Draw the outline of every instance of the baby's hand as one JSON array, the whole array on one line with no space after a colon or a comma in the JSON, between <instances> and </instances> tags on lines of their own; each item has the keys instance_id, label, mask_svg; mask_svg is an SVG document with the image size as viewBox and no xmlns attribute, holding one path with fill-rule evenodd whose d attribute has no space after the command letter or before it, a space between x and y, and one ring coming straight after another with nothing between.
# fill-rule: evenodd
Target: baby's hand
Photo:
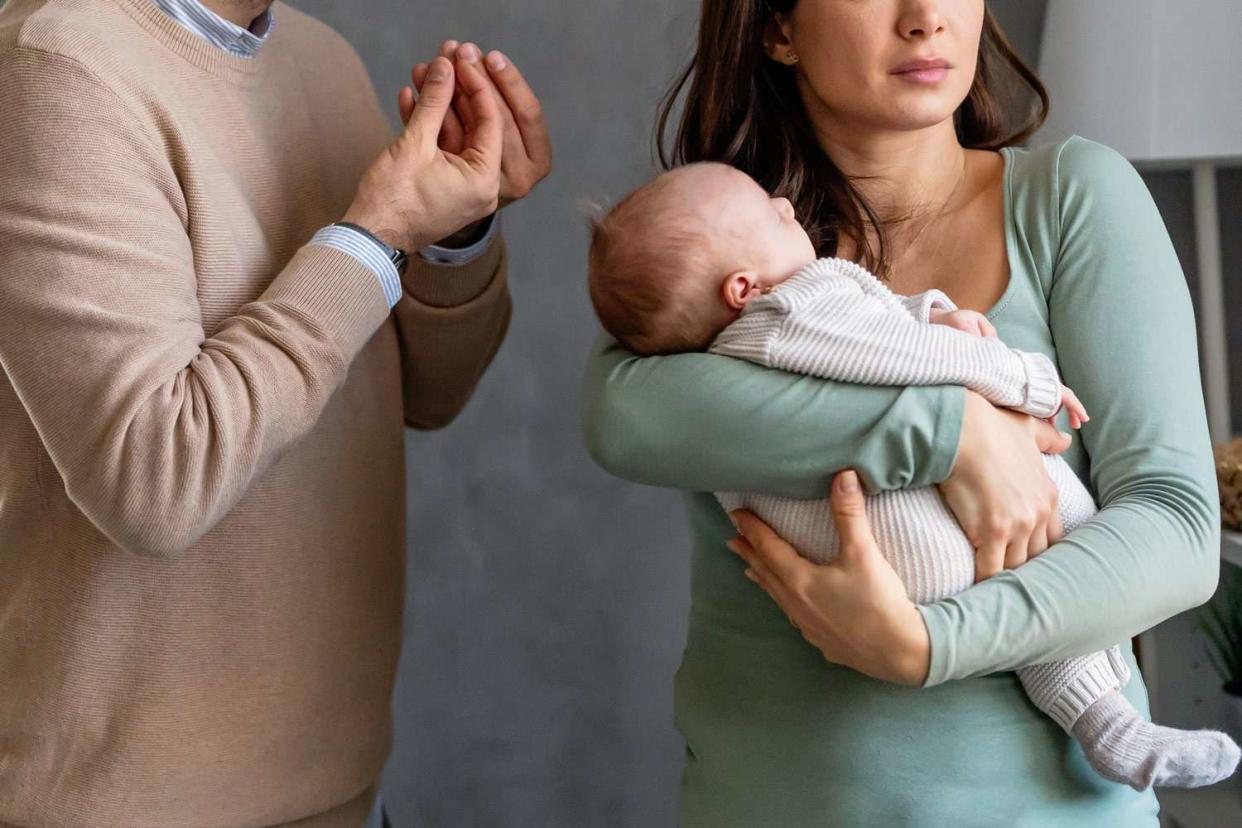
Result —
<instances>
[{"instance_id":1,"label":"baby's hand","mask_svg":"<svg viewBox=\"0 0 1242 828\"><path fill-rule=\"evenodd\" d=\"M1061 403L1063 408L1067 411L1071 428L1077 429L1081 427L1081 424L1086 422L1090 419L1083 405L1074 392L1066 386L1062 386L1061 391Z\"/></svg>"},{"instance_id":2,"label":"baby's hand","mask_svg":"<svg viewBox=\"0 0 1242 828\"><path fill-rule=\"evenodd\" d=\"M954 328L979 337L998 338L997 331L984 315L978 312L970 310L957 310L951 311L943 309L933 308L929 315L929 321L933 324L939 324Z\"/></svg>"}]
</instances>

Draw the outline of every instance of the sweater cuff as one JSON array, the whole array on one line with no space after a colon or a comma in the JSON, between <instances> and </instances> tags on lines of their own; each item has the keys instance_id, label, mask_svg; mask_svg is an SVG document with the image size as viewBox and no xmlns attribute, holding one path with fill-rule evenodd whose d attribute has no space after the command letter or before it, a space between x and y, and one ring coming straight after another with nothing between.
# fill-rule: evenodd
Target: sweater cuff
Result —
<instances>
[{"instance_id":1,"label":"sweater cuff","mask_svg":"<svg viewBox=\"0 0 1242 828\"><path fill-rule=\"evenodd\" d=\"M912 314L918 321L926 324L930 322L930 314L933 309L939 309L949 311L954 311L958 309L946 294L937 289L930 289L924 292L907 297L903 301Z\"/></svg>"},{"instance_id":2,"label":"sweater cuff","mask_svg":"<svg viewBox=\"0 0 1242 828\"><path fill-rule=\"evenodd\" d=\"M443 308L455 307L466 304L482 295L494 278L503 254L503 238L496 234L482 253L469 262L460 264L435 263L428 261L412 261L403 278L404 287L413 298L428 306Z\"/></svg>"},{"instance_id":3,"label":"sweater cuff","mask_svg":"<svg viewBox=\"0 0 1242 828\"><path fill-rule=\"evenodd\" d=\"M1061 384L1059 374L1055 365L1049 357L1042 353L1014 351L1021 358L1026 376L1026 395L1020 410L1042 419L1046 419L1055 415L1061 409Z\"/></svg>"},{"instance_id":4,"label":"sweater cuff","mask_svg":"<svg viewBox=\"0 0 1242 828\"><path fill-rule=\"evenodd\" d=\"M333 246L308 243L299 250L263 293L259 299L280 303L294 309L329 333L340 349L348 365L388 317L390 309L382 287L372 271L356 257Z\"/></svg>"}]
</instances>

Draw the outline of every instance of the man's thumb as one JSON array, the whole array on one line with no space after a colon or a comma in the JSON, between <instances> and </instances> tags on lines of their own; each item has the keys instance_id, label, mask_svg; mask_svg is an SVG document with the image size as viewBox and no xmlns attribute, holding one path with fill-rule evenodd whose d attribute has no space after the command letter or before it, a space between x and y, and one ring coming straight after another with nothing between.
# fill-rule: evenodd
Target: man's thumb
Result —
<instances>
[{"instance_id":1,"label":"man's thumb","mask_svg":"<svg viewBox=\"0 0 1242 828\"><path fill-rule=\"evenodd\" d=\"M452 62L443 56L439 56L429 65L423 86L406 129L407 134L422 134L434 142L437 138L452 101L455 86L454 81L454 68Z\"/></svg>"},{"instance_id":2,"label":"man's thumb","mask_svg":"<svg viewBox=\"0 0 1242 828\"><path fill-rule=\"evenodd\" d=\"M872 543L870 526L867 520L863 493L857 473L850 469L839 472L834 478L831 489L830 500L833 517L840 541L840 554L847 557L856 551L867 542Z\"/></svg>"}]
</instances>

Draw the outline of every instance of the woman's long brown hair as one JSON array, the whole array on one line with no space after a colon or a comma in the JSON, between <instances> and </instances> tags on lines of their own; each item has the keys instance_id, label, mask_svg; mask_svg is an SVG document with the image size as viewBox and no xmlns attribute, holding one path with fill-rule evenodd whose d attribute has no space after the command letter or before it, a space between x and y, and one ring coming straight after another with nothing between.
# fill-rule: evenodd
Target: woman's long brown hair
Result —
<instances>
[{"instance_id":1,"label":"woman's long brown hair","mask_svg":"<svg viewBox=\"0 0 1242 828\"><path fill-rule=\"evenodd\" d=\"M657 153L663 168L705 160L727 163L751 175L770 193L789 198L820 255L835 255L842 232L858 243L859 262L877 274L888 270L888 246L883 221L818 144L795 83L794 69L766 57L762 37L774 14L791 12L799 0L703 0L697 51L661 101L656 136ZM963 147L994 150L1023 142L1040 127L1048 113L1048 94L1034 72L1016 55L990 11L985 8L976 73L969 93L954 115L955 131ZM678 97L689 88L670 154L665 140ZM873 247L866 230L873 227L878 244Z\"/></svg>"}]
</instances>

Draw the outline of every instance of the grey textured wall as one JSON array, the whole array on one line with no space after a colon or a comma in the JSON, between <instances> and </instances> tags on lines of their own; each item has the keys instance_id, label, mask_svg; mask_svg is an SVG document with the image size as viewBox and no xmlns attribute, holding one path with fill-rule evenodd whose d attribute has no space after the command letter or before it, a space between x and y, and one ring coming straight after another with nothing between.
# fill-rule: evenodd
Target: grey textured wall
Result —
<instances>
[{"instance_id":1,"label":"grey textured wall","mask_svg":"<svg viewBox=\"0 0 1242 828\"><path fill-rule=\"evenodd\" d=\"M302 0L295 5L327 21L352 42L367 62L382 100L395 111L395 95L414 62L425 59L448 36L504 50L525 73L545 104L555 146L555 172L529 199L504 211L504 231L511 245L515 314L509 338L465 414L443 433L407 433L409 476L409 587L404 654L395 699L396 739L384 791L397 826L672 826L682 747L671 725L672 678L683 643L688 596L687 533L675 495L613 480L591 465L578 432L579 384L595 329L584 283L586 229L577 209L580 198L620 194L648 177L652 121L657 99L690 46L698 3L646 0L624 3L468 0L454 2Z\"/></svg>"}]
</instances>

